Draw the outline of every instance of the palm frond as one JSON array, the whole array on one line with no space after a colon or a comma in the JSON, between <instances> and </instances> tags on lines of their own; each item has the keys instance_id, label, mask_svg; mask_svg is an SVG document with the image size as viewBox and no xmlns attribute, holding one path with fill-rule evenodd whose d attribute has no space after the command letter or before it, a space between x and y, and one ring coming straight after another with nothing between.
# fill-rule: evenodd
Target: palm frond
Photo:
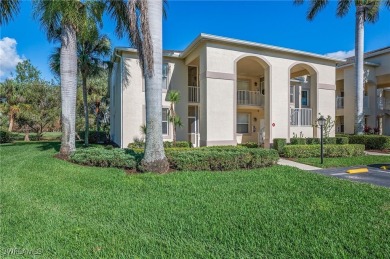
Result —
<instances>
[{"instance_id":1,"label":"palm frond","mask_svg":"<svg viewBox=\"0 0 390 259\"><path fill-rule=\"evenodd\" d=\"M312 21L317 14L319 12L323 9L324 9L328 2L328 0L311 0L308 13L307 15L307 19Z\"/></svg>"},{"instance_id":2,"label":"palm frond","mask_svg":"<svg viewBox=\"0 0 390 259\"><path fill-rule=\"evenodd\" d=\"M11 19L12 21L14 17L19 12L20 8L20 0L1 0L0 3L0 26L1 26L8 23Z\"/></svg>"},{"instance_id":3,"label":"palm frond","mask_svg":"<svg viewBox=\"0 0 390 259\"><path fill-rule=\"evenodd\" d=\"M365 5L365 21L372 23L375 23L379 18L379 12L381 1L375 0L369 0Z\"/></svg>"},{"instance_id":4,"label":"palm frond","mask_svg":"<svg viewBox=\"0 0 390 259\"><path fill-rule=\"evenodd\" d=\"M353 0L339 0L337 4L337 8L336 15L340 17L341 17L345 16L348 12L350 8L352 1Z\"/></svg>"}]
</instances>

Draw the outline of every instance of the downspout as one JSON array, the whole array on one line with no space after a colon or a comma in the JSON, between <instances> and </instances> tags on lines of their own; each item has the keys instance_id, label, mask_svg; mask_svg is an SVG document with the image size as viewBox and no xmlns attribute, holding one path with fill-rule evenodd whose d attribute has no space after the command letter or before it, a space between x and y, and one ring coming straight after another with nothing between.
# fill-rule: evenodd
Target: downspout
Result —
<instances>
[{"instance_id":1,"label":"downspout","mask_svg":"<svg viewBox=\"0 0 390 259\"><path fill-rule=\"evenodd\" d=\"M121 112L120 129L121 130L120 135L121 136L120 141L120 147L123 148L123 61L121 56L116 53L118 52L114 52L115 56L119 58L120 62L120 82L121 100L121 108L120 106Z\"/></svg>"}]
</instances>

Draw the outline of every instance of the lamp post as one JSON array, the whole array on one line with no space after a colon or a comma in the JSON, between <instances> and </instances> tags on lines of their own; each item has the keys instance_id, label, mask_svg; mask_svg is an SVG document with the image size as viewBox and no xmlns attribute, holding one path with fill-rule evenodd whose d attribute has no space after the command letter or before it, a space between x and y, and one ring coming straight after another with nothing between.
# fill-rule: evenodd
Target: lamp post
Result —
<instances>
[{"instance_id":1,"label":"lamp post","mask_svg":"<svg viewBox=\"0 0 390 259\"><path fill-rule=\"evenodd\" d=\"M323 164L323 127L325 123L326 119L321 115L319 119L318 120L318 124L320 125L321 137L320 141L321 147L321 164Z\"/></svg>"}]
</instances>

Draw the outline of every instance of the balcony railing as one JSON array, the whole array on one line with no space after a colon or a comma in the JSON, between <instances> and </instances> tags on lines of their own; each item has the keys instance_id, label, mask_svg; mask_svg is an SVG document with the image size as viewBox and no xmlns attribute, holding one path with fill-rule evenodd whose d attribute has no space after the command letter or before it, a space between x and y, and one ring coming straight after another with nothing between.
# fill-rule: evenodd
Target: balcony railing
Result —
<instances>
[{"instance_id":1,"label":"balcony railing","mask_svg":"<svg viewBox=\"0 0 390 259\"><path fill-rule=\"evenodd\" d=\"M343 109L344 107L344 97L336 97L336 109Z\"/></svg>"},{"instance_id":2,"label":"balcony railing","mask_svg":"<svg viewBox=\"0 0 390 259\"><path fill-rule=\"evenodd\" d=\"M310 108L293 108L289 111L291 112L290 119L290 125L293 126L312 126L312 109Z\"/></svg>"},{"instance_id":3,"label":"balcony railing","mask_svg":"<svg viewBox=\"0 0 390 259\"><path fill-rule=\"evenodd\" d=\"M240 105L260 106L263 106L264 100L264 95L263 97L260 93L260 91L252 91L242 90L238 90L237 93L237 104Z\"/></svg>"},{"instance_id":4,"label":"balcony railing","mask_svg":"<svg viewBox=\"0 0 390 259\"><path fill-rule=\"evenodd\" d=\"M192 86L188 86L188 102L193 103L199 103L200 99L200 88L198 87Z\"/></svg>"}]
</instances>

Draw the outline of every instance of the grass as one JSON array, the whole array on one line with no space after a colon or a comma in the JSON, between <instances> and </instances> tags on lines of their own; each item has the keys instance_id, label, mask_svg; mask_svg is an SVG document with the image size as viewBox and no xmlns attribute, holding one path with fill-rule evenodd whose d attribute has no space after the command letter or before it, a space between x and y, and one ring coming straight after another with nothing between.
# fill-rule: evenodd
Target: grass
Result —
<instances>
[{"instance_id":1,"label":"grass","mask_svg":"<svg viewBox=\"0 0 390 259\"><path fill-rule=\"evenodd\" d=\"M0 197L1 201L1 234L0 251L15 248L41 252L43 258L62 258L66 257L83 258L102 257L106 258L149 257L181 258L282 257L359 257L363 258L374 257L384 258L390 254L390 189L336 179L281 166L258 170L217 173L205 172L193 172L173 173L163 175L149 174L126 175L122 170L115 169L84 167L53 158L59 147L55 142L39 143L20 143L0 145L1 165L0 171L1 179Z\"/></svg>"},{"instance_id":2,"label":"grass","mask_svg":"<svg viewBox=\"0 0 390 259\"><path fill-rule=\"evenodd\" d=\"M390 156L388 156L382 155L384 156L364 155L366 156L350 157L328 158L324 158L324 163L320 165L320 158L295 158L294 161L322 168L342 167L355 166L364 166L372 164L389 163L390 165Z\"/></svg>"}]
</instances>

